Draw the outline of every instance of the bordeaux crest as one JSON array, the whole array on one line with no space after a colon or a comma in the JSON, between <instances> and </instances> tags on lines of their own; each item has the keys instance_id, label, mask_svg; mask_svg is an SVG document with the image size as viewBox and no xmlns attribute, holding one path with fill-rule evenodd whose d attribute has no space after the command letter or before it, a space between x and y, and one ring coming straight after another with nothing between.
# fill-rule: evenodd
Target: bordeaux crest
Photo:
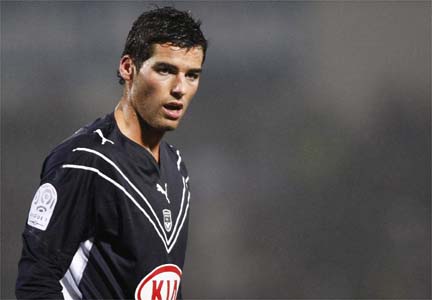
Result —
<instances>
[{"instance_id":1,"label":"bordeaux crest","mask_svg":"<svg viewBox=\"0 0 432 300\"><path fill-rule=\"evenodd\" d=\"M163 212L163 217L165 230L168 232L170 232L172 228L172 222L171 211L168 209L164 209Z\"/></svg>"}]
</instances>

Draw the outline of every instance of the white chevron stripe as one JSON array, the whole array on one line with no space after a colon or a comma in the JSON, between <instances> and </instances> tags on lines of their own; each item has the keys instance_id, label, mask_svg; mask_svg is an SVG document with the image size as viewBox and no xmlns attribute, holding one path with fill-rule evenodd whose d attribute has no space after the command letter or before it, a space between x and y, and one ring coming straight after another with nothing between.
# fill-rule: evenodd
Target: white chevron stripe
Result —
<instances>
[{"instance_id":1,"label":"white chevron stripe","mask_svg":"<svg viewBox=\"0 0 432 300\"><path fill-rule=\"evenodd\" d=\"M159 219L156 214L149 202L145 197L139 190L129 179L114 162L107 157L103 154L95 150L87 148L80 147L72 150L75 151L82 151L91 153L96 155L100 157L114 167L126 181L143 200L149 208L157 222L160 229L158 232L159 235L162 234L165 240L167 246L169 246L174 237L176 232L176 228L181 217L182 210L183 210L185 194L186 190L186 184L190 178L188 177L185 179L182 175L183 187L182 198L179 212L177 216L174 228L171 234L170 238L168 238ZM178 167L181 160L180 154L177 149L177 155L179 156Z\"/></svg>"},{"instance_id":2,"label":"white chevron stripe","mask_svg":"<svg viewBox=\"0 0 432 300\"><path fill-rule=\"evenodd\" d=\"M189 207L190 193L189 191L188 196L187 204L186 206L185 213L182 220L181 224L177 232L174 240L170 247L169 246L168 253L172 250L172 249L175 244L178 237L180 233L186 219L188 209Z\"/></svg>"},{"instance_id":3,"label":"white chevron stripe","mask_svg":"<svg viewBox=\"0 0 432 300\"><path fill-rule=\"evenodd\" d=\"M132 196L128 193L124 187L114 180L103 173L99 170L95 168L90 167L81 165L67 164L66 164L61 167L66 168L80 169L94 172L96 173L103 178L111 183L124 192L127 197L140 209L155 229L158 235L161 239L164 245L167 252L169 253L172 250L169 250L168 246L164 238L160 233L155 223L154 222L147 213Z\"/></svg>"},{"instance_id":4,"label":"white chevron stripe","mask_svg":"<svg viewBox=\"0 0 432 300\"><path fill-rule=\"evenodd\" d=\"M183 187L182 198L180 206L180 210L177 216L177 218L174 226L172 235L171 236L168 241L168 244L170 244L173 238L176 231L177 226L183 209L185 196L186 187L185 180L185 179L182 175Z\"/></svg>"},{"instance_id":5,"label":"white chevron stripe","mask_svg":"<svg viewBox=\"0 0 432 300\"><path fill-rule=\"evenodd\" d=\"M92 153L100 157L114 167L126 181L140 197L141 197L148 207L153 215L166 241L168 241L168 239L161 223L152 207L146 198L139 190L129 179L120 169L115 163L103 154L99 152L92 149L86 148L77 148L72 150L73 151L82 151Z\"/></svg>"}]
</instances>

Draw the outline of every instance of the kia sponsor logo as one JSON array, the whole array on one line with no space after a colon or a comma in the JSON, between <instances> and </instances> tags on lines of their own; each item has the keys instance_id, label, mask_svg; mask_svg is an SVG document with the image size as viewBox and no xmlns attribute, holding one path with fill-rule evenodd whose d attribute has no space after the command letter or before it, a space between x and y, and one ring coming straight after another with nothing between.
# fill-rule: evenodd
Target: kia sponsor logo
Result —
<instances>
[{"instance_id":1,"label":"kia sponsor logo","mask_svg":"<svg viewBox=\"0 0 432 300\"><path fill-rule=\"evenodd\" d=\"M176 300L179 287L181 279L182 272L180 268L173 264L166 264L160 266L156 268L143 278L136 288L135 293L135 299L140 300Z\"/></svg>"}]
</instances>

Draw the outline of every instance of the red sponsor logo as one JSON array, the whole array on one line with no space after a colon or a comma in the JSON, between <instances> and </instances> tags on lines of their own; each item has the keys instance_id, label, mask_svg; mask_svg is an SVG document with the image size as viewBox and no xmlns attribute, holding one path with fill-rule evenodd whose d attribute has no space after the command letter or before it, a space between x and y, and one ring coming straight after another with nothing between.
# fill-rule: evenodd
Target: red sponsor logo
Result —
<instances>
[{"instance_id":1,"label":"red sponsor logo","mask_svg":"<svg viewBox=\"0 0 432 300\"><path fill-rule=\"evenodd\" d=\"M140 300L176 300L179 287L181 279L182 272L180 268L173 264L166 264L160 266L156 268L142 279L138 285L135 291L135 299Z\"/></svg>"}]
</instances>

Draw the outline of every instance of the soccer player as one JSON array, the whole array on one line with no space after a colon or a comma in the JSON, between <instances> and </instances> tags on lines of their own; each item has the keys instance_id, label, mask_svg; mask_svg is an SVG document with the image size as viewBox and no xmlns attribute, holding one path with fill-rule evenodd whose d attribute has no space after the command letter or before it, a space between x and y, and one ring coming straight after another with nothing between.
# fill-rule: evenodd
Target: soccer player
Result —
<instances>
[{"instance_id":1,"label":"soccer player","mask_svg":"<svg viewBox=\"0 0 432 300\"><path fill-rule=\"evenodd\" d=\"M181 297L180 284L185 256L190 198L188 173L179 151L162 139L165 132L176 129L198 87L202 66L208 44L200 29L200 23L187 13L168 7L146 11L135 21L129 33L119 65L118 75L123 86L123 95L113 112L80 129L50 153L43 164L40 186L33 199L23 234L23 247L16 287L17 299L174 299Z\"/></svg>"}]
</instances>

